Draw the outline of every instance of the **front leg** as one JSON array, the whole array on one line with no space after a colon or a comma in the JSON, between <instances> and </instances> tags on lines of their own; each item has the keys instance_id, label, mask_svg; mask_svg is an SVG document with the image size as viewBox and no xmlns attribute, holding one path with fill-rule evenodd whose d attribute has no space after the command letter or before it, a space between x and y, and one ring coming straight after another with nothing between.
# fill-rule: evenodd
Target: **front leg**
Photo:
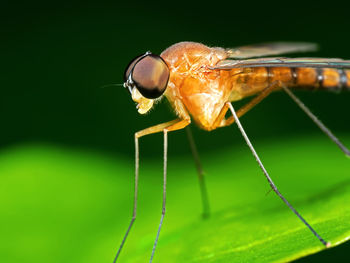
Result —
<instances>
[{"instance_id":1,"label":"front leg","mask_svg":"<svg viewBox=\"0 0 350 263\"><path fill-rule=\"evenodd\" d=\"M115 263L117 260L124 245L133 224L136 219L137 203L138 190L139 168L139 138L151 134L161 132L163 131L164 135L164 154L163 183L163 201L161 222L160 222L150 261L151 262L153 258L155 250L158 240L163 220L165 213L166 189L167 155L167 134L169 131L173 131L185 128L186 126L190 124L190 119L178 119L153 126L135 133L135 175L134 198L134 203L132 217L127 230L122 241L115 258L113 262Z\"/></svg>"}]
</instances>

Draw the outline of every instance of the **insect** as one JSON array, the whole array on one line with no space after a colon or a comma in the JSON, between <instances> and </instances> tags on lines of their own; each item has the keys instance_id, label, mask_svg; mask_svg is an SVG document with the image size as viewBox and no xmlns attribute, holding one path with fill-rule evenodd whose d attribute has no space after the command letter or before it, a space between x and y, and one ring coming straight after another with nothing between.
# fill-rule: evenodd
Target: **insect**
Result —
<instances>
[{"instance_id":1,"label":"insect","mask_svg":"<svg viewBox=\"0 0 350 263\"><path fill-rule=\"evenodd\" d=\"M177 115L177 119L150 127L135 133L135 188L133 214L131 221L114 260L116 263L132 226L136 218L139 169L139 138L153 133L164 132L163 196L162 214L149 262L153 260L166 209L167 149L168 132L174 131L186 128L192 151L196 162L201 189L204 211L204 215L209 214L209 208L203 175L197 151L188 125L193 121L202 129L209 131L236 123L251 151L272 189L324 246L330 245L297 211L281 194L272 180L256 152L240 122L239 118L264 99L273 91L281 90L287 93L290 97L346 155L350 157L350 152L314 114L292 93L291 89L324 90L337 92L344 91L350 91L350 60L323 58L302 58L264 57L280 54L313 51L317 48L315 44L307 43L288 43L280 42L246 46L230 49L225 49L216 47L212 48L199 43L189 42L180 42L169 47L158 56L148 52L133 59L127 67L124 74L124 87L129 91L139 113L144 114L148 112L159 99L166 97ZM250 96L254 96L249 102L236 111L233 105L234 102ZM232 116L226 117L226 112L230 112Z\"/></svg>"}]
</instances>

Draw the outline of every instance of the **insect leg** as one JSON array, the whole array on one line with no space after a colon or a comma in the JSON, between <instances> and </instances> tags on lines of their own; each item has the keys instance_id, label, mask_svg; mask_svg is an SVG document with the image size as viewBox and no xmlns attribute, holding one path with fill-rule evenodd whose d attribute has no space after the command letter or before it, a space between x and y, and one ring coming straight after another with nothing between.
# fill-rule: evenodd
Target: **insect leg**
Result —
<instances>
[{"instance_id":1,"label":"insect leg","mask_svg":"<svg viewBox=\"0 0 350 263\"><path fill-rule=\"evenodd\" d=\"M305 112L320 129L337 145L349 158L350 156L350 152L339 140L320 120L316 117L304 103L300 101L300 99L293 94L287 87L283 86L282 87L284 90L297 105Z\"/></svg>"},{"instance_id":2,"label":"insect leg","mask_svg":"<svg viewBox=\"0 0 350 263\"><path fill-rule=\"evenodd\" d=\"M166 191L167 171L167 153L168 143L167 134L167 130L164 130L164 141L163 164L163 196L162 209L162 213L155 241L153 246L150 262L151 263L153 259L155 251L158 241L165 214L166 204Z\"/></svg>"},{"instance_id":3,"label":"insect leg","mask_svg":"<svg viewBox=\"0 0 350 263\"><path fill-rule=\"evenodd\" d=\"M135 133L135 176L134 197L134 201L132 217L127 230L124 236L116 255L113 262L114 263L116 262L119 256L127 238L135 220L136 220L137 202L138 190L139 168L139 138L143 136L163 131L165 128L174 126L175 124L179 125L178 124L183 122L183 120L181 120L177 119L177 120L170 121L165 123L159 124L148 128ZM188 122L187 126L189 124L189 120Z\"/></svg>"},{"instance_id":4,"label":"insect leg","mask_svg":"<svg viewBox=\"0 0 350 263\"><path fill-rule=\"evenodd\" d=\"M168 132L177 130L185 128L190 122L189 120L181 120L177 122L168 127L163 129L164 137L164 142L163 163L163 193L162 212L161 219L159 224L157 233L156 238L154 243L150 260L150 263L152 262L159 237L165 214L166 208L166 194L167 164L167 156L168 142L168 138L167 136Z\"/></svg>"},{"instance_id":5,"label":"insect leg","mask_svg":"<svg viewBox=\"0 0 350 263\"><path fill-rule=\"evenodd\" d=\"M270 177L268 173L262 163L259 157L249 139L243 128L235 111L231 103L229 102L227 103L236 123L240 131L246 142L262 171L269 183L272 189L282 200L293 212L311 231L318 239L321 243L327 247L329 247L330 243L325 241L311 226L294 208L284 197L279 191Z\"/></svg>"},{"instance_id":6,"label":"insect leg","mask_svg":"<svg viewBox=\"0 0 350 263\"><path fill-rule=\"evenodd\" d=\"M186 129L187 136L195 163L197 170L201 194L201 195L203 210L202 214L203 218L207 218L210 214L210 210L208 194L205 182L204 174L197 149L192 133L192 132L189 126L187 126Z\"/></svg>"},{"instance_id":7,"label":"insect leg","mask_svg":"<svg viewBox=\"0 0 350 263\"><path fill-rule=\"evenodd\" d=\"M134 195L134 202L133 209L132 218L130 222L127 230L121 243L113 262L114 263L116 262L125 243L127 237L136 218L137 206L138 185L139 173L139 149L138 138L135 133L135 176Z\"/></svg>"}]
</instances>

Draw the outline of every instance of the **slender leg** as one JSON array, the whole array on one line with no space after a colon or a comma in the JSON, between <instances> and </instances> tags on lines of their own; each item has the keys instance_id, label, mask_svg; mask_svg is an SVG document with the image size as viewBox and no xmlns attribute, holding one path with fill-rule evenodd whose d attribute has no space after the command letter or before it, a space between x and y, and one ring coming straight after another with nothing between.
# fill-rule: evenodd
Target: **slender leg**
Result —
<instances>
[{"instance_id":1,"label":"slender leg","mask_svg":"<svg viewBox=\"0 0 350 263\"><path fill-rule=\"evenodd\" d=\"M152 251L151 257L149 262L152 263L152 262L159 237L165 214L166 208L166 194L167 164L167 155L168 143L168 139L167 135L169 131L173 131L185 128L190 122L188 121L190 120L182 120L176 123L175 123L168 127L164 129L163 130L164 135L164 139L163 166L163 195L162 212L161 219L159 224L157 233L156 237Z\"/></svg>"},{"instance_id":2,"label":"slender leg","mask_svg":"<svg viewBox=\"0 0 350 263\"><path fill-rule=\"evenodd\" d=\"M294 208L284 197L279 191L270 177L263 165L253 146L250 141L244 130L234 109L231 103L229 102L228 101L228 105L236 123L245 140L253 155L258 163L270 185L273 190L282 200L293 212L311 231L319 240L322 244L329 248L330 244L330 243L325 241L311 226Z\"/></svg>"},{"instance_id":3,"label":"slender leg","mask_svg":"<svg viewBox=\"0 0 350 263\"><path fill-rule=\"evenodd\" d=\"M168 131L166 130L164 130L164 143L163 162L163 196L162 209L162 213L159 226L158 225L158 229L155 241L153 246L150 262L151 263L153 259L155 251L158 241L165 214L166 208L166 191L167 171L167 156L168 142L167 135Z\"/></svg>"},{"instance_id":4,"label":"slender leg","mask_svg":"<svg viewBox=\"0 0 350 263\"><path fill-rule=\"evenodd\" d=\"M190 122L190 120L184 120L178 119L153 126L135 133L135 178L134 199L134 203L132 217L131 221L118 250L113 262L114 263L116 262L119 256L127 238L135 220L136 220L137 202L138 189L139 169L139 143L138 139L143 136L151 134L156 133L167 130L167 132L176 130L181 129L187 126ZM165 212L165 199L166 187L165 189L166 183L166 166L167 140L167 135L164 135L164 181L163 200L163 204L162 217L161 222L159 227L156 241L152 253L151 262L153 257L160 230Z\"/></svg>"},{"instance_id":5,"label":"slender leg","mask_svg":"<svg viewBox=\"0 0 350 263\"><path fill-rule=\"evenodd\" d=\"M113 262L114 263L116 262L123 247L127 237L136 218L137 204L138 187L139 171L139 150L138 137L135 136L135 176L134 195L134 202L133 209L132 218L129 224L129 226L126 232L119 248Z\"/></svg>"},{"instance_id":6,"label":"slender leg","mask_svg":"<svg viewBox=\"0 0 350 263\"><path fill-rule=\"evenodd\" d=\"M202 214L203 218L205 218L209 217L210 213L210 208L209 203L208 194L205 182L204 174L197 149L193 137L192 132L189 126L186 126L186 131L190 146L195 163L197 169L197 173L199 181L203 210Z\"/></svg>"},{"instance_id":7,"label":"slender leg","mask_svg":"<svg viewBox=\"0 0 350 263\"><path fill-rule=\"evenodd\" d=\"M300 99L295 96L287 87L283 86L282 87L284 90L300 108L309 116L312 120L328 137L344 152L346 156L350 157L350 152L339 140L320 120L312 113L308 107L306 107L304 103L300 101Z\"/></svg>"}]
</instances>

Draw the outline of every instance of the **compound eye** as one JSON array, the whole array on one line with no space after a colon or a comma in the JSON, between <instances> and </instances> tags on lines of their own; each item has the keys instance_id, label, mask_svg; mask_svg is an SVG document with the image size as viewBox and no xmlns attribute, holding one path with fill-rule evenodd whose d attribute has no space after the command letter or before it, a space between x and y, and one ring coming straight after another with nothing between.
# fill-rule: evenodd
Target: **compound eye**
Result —
<instances>
[{"instance_id":1,"label":"compound eye","mask_svg":"<svg viewBox=\"0 0 350 263\"><path fill-rule=\"evenodd\" d=\"M124 82L126 82L129 77L130 72L131 72L135 65L138 61L139 60L146 55L140 55L136 57L128 64L128 65L124 72Z\"/></svg>"},{"instance_id":2,"label":"compound eye","mask_svg":"<svg viewBox=\"0 0 350 263\"><path fill-rule=\"evenodd\" d=\"M147 54L137 58L131 62L126 72L126 76L128 77L131 72L131 78L134 84L140 93L145 97L150 99L154 99L160 97L164 92L167 86L170 74L168 66L165 62L160 56L152 54Z\"/></svg>"}]
</instances>

